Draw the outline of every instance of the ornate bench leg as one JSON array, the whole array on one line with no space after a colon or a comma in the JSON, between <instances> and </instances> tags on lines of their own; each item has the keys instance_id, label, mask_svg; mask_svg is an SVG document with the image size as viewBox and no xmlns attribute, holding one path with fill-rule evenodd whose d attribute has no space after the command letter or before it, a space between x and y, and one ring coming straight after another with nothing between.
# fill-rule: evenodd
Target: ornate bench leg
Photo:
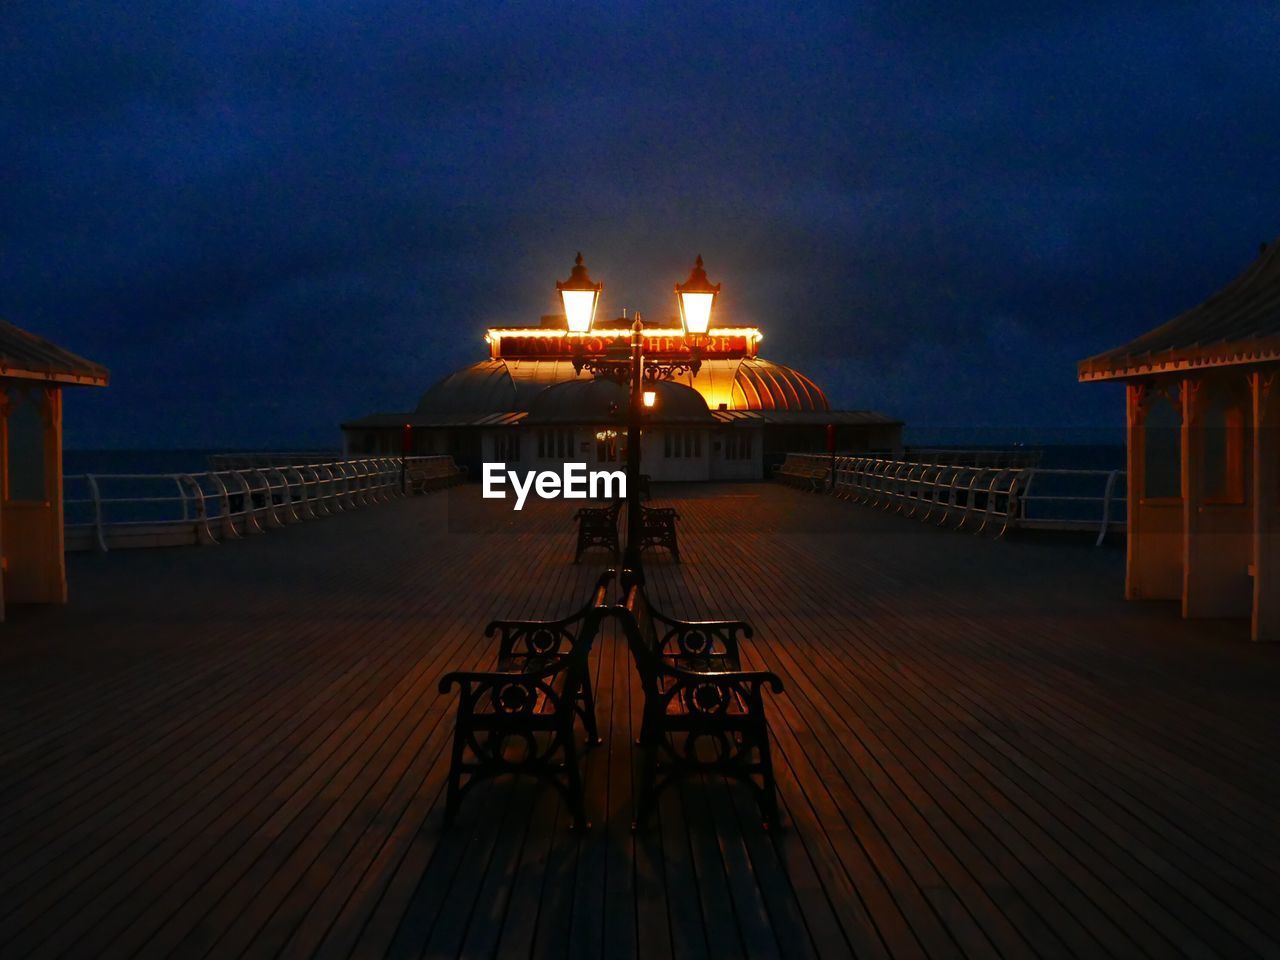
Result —
<instances>
[{"instance_id":1,"label":"ornate bench leg","mask_svg":"<svg viewBox=\"0 0 1280 960\"><path fill-rule=\"evenodd\" d=\"M600 745L603 741L598 732L595 710L594 692L589 674L584 678L582 690L579 695L580 703L580 710L587 736L587 742L590 747Z\"/></svg>"}]
</instances>

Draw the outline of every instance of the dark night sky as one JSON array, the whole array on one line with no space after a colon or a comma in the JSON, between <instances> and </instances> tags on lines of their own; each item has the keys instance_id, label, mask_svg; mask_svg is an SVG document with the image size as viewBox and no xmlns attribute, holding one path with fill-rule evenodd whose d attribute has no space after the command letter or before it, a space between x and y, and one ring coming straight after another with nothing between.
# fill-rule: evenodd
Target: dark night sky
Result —
<instances>
[{"instance_id":1,"label":"dark night sky","mask_svg":"<svg viewBox=\"0 0 1280 960\"><path fill-rule=\"evenodd\" d=\"M1 9L0 315L112 367L111 388L71 394L67 414L70 447L333 445L341 418L408 407L438 375L484 356L484 325L528 321L548 310L578 248L605 287L606 307L664 313L695 252L725 289L721 322L761 324L764 354L813 375L839 407L872 407L904 417L913 428L1009 425L1034 438L1056 427L1117 425L1122 411L1116 388L1075 384L1074 362L1160 322L1223 285L1280 231L1280 17L1269 3L1243 2L756 4L562 4L239 0L122 3L7 0Z\"/></svg>"}]
</instances>

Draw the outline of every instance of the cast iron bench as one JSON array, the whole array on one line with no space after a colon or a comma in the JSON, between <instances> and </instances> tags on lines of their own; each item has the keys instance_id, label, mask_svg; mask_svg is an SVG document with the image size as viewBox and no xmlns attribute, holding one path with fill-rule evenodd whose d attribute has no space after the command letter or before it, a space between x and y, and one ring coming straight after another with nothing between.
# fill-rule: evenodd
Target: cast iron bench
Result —
<instances>
[{"instance_id":1,"label":"cast iron bench","mask_svg":"<svg viewBox=\"0 0 1280 960\"><path fill-rule=\"evenodd\" d=\"M676 562L680 561L676 524L679 514L674 508L648 507L641 505L641 550L651 547L664 547L668 549Z\"/></svg>"},{"instance_id":2,"label":"cast iron bench","mask_svg":"<svg viewBox=\"0 0 1280 960\"><path fill-rule=\"evenodd\" d=\"M406 470L406 482L411 492L418 494L449 487L462 481L465 476L465 469L461 468L450 457L409 464Z\"/></svg>"},{"instance_id":3,"label":"cast iron bench","mask_svg":"<svg viewBox=\"0 0 1280 960\"><path fill-rule=\"evenodd\" d=\"M611 613L605 599L614 571L608 571L597 580L589 602L578 612L558 620L495 620L486 627L485 636L501 633L495 671L456 671L443 676L438 687L443 695L456 684L461 689L453 741L444 820L446 826L453 822L463 797L476 783L506 774L528 775L553 785L567 801L576 828L587 826L575 735L575 717L582 718L589 745L599 744L587 658L603 617Z\"/></svg>"},{"instance_id":4,"label":"cast iron bench","mask_svg":"<svg viewBox=\"0 0 1280 960\"><path fill-rule=\"evenodd\" d=\"M814 492L820 492L824 489L829 476L829 468L825 465L820 465L807 461L797 462L793 460L792 455L788 455L785 461L775 469L775 477L791 485L808 489Z\"/></svg>"},{"instance_id":5,"label":"cast iron bench","mask_svg":"<svg viewBox=\"0 0 1280 960\"><path fill-rule=\"evenodd\" d=\"M752 636L751 625L741 621L683 621L668 617L651 608L641 584L630 584L619 612L644 693L643 718L638 742L643 754L636 827L645 823L661 790L682 777L709 772L736 779L752 787L766 828L778 825L778 811L763 693L766 684L775 693L782 693L781 678L769 671L741 671L737 635Z\"/></svg>"},{"instance_id":6,"label":"cast iron bench","mask_svg":"<svg viewBox=\"0 0 1280 960\"><path fill-rule=\"evenodd\" d=\"M618 520L623 501L618 500L608 507L582 507L573 515L578 524L577 544L574 563L578 563L583 553L590 548L598 546L605 547L611 551L616 562L619 557L620 549L618 533Z\"/></svg>"}]
</instances>

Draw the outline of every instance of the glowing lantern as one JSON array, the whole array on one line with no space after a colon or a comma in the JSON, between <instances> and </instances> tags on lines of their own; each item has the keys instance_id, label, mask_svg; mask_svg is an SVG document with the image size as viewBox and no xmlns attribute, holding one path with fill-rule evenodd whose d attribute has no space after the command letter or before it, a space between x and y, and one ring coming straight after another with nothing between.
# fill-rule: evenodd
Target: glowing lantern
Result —
<instances>
[{"instance_id":1,"label":"glowing lantern","mask_svg":"<svg viewBox=\"0 0 1280 960\"><path fill-rule=\"evenodd\" d=\"M706 334L711 320L714 305L720 291L720 284L709 284L703 265L703 258L699 255L687 281L682 284L676 284L675 288L681 320L685 333L698 337Z\"/></svg>"},{"instance_id":2,"label":"glowing lantern","mask_svg":"<svg viewBox=\"0 0 1280 960\"><path fill-rule=\"evenodd\" d=\"M656 404L656 392L651 390L647 390L643 392L643 406L646 408L653 408Z\"/></svg>"},{"instance_id":3,"label":"glowing lantern","mask_svg":"<svg viewBox=\"0 0 1280 960\"><path fill-rule=\"evenodd\" d=\"M578 252L569 280L562 282L557 282L556 286L561 296L569 332L575 334L584 334L590 331L602 291L602 284L592 282L584 265L582 254Z\"/></svg>"}]
</instances>

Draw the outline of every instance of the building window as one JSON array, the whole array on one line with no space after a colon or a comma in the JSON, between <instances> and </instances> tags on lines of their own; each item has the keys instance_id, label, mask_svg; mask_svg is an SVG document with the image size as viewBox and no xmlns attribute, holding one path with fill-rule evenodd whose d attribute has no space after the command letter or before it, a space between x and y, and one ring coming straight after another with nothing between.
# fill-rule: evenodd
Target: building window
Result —
<instances>
[{"instance_id":1,"label":"building window","mask_svg":"<svg viewBox=\"0 0 1280 960\"><path fill-rule=\"evenodd\" d=\"M496 435L494 441L494 451L495 459L502 462L518 462L520 458L520 439L518 433L513 431L508 433Z\"/></svg>"},{"instance_id":2,"label":"building window","mask_svg":"<svg viewBox=\"0 0 1280 960\"><path fill-rule=\"evenodd\" d=\"M618 458L618 433L614 430L601 430L596 433L596 458L598 462L616 462Z\"/></svg>"},{"instance_id":3,"label":"building window","mask_svg":"<svg viewBox=\"0 0 1280 960\"><path fill-rule=\"evenodd\" d=\"M572 430L538 430L538 458L543 459L558 459L564 461L570 459L574 452L573 448L574 436Z\"/></svg>"},{"instance_id":4,"label":"building window","mask_svg":"<svg viewBox=\"0 0 1280 960\"><path fill-rule=\"evenodd\" d=\"M724 460L750 460L752 456L752 441L751 434L746 432L730 432L725 436L724 447Z\"/></svg>"},{"instance_id":5,"label":"building window","mask_svg":"<svg viewBox=\"0 0 1280 960\"><path fill-rule=\"evenodd\" d=\"M1223 385L1215 385L1207 397L1203 420L1204 424L1203 457L1203 499L1207 502L1223 504L1243 504L1246 500L1246 473L1248 468L1247 441L1247 410L1252 400L1243 391Z\"/></svg>"},{"instance_id":6,"label":"building window","mask_svg":"<svg viewBox=\"0 0 1280 960\"><path fill-rule=\"evenodd\" d=\"M669 459L700 458L702 453L702 435L700 431L694 430L666 430L664 434L664 456Z\"/></svg>"},{"instance_id":7,"label":"building window","mask_svg":"<svg viewBox=\"0 0 1280 960\"><path fill-rule=\"evenodd\" d=\"M10 501L29 501L42 502L49 499L47 493L45 453L45 426L42 406L45 400L45 391L41 388L14 387L9 390L9 406L6 435L8 475L5 486L5 498Z\"/></svg>"},{"instance_id":8,"label":"building window","mask_svg":"<svg viewBox=\"0 0 1280 960\"><path fill-rule=\"evenodd\" d=\"M1181 497L1181 414L1178 404L1179 393L1175 390L1171 396L1162 392L1153 397L1143 425L1145 483L1144 496L1148 499L1175 499Z\"/></svg>"}]
</instances>

